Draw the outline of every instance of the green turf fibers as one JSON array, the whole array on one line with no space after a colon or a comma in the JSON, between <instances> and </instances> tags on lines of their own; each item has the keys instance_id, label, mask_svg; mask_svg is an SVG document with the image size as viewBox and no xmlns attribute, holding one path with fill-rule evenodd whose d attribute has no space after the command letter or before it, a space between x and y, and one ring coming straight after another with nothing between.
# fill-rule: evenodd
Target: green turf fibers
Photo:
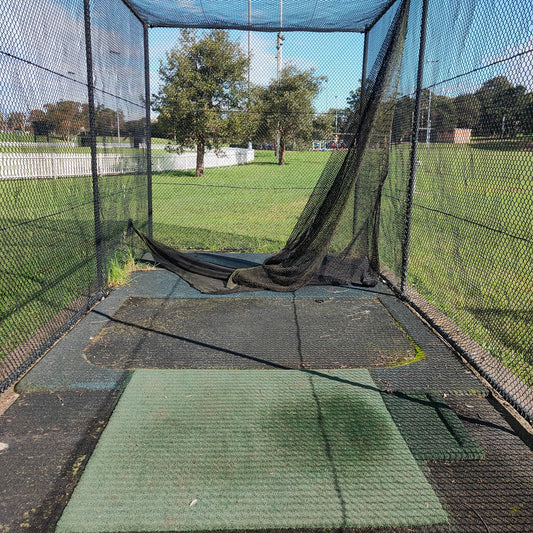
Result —
<instances>
[{"instance_id":1,"label":"green turf fibers","mask_svg":"<svg viewBox=\"0 0 533 533\"><path fill-rule=\"evenodd\" d=\"M391 418L366 369L326 371L240 370L136 370L117 406L57 527L57 533L140 531L177 531L408 526L443 523L447 518L435 494L423 475Z\"/></svg>"}]
</instances>

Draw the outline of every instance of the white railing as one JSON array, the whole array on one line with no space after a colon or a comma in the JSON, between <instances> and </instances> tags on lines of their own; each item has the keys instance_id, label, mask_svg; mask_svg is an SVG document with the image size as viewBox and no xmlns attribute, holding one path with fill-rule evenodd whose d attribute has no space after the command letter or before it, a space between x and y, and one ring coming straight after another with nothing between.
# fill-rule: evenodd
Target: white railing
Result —
<instances>
[{"instance_id":1,"label":"white railing","mask_svg":"<svg viewBox=\"0 0 533 533\"><path fill-rule=\"evenodd\" d=\"M0 179L52 178L91 175L91 155L87 153L9 153L0 153ZM145 157L137 154L112 154L97 154L98 173L102 175L124 174L145 172ZM205 167L209 168L238 165L254 161L254 151L241 148L225 148L216 152L210 151L205 153ZM196 152L188 152L183 154L172 153L152 154L152 172L195 169L196 165Z\"/></svg>"},{"instance_id":2,"label":"white railing","mask_svg":"<svg viewBox=\"0 0 533 533\"><path fill-rule=\"evenodd\" d=\"M242 148L224 148L218 151L209 151L205 153L204 163L206 168L211 168L229 166L233 166L248 163L254 161L254 150ZM191 170L196 168L196 152L185 152L180 154L176 153L152 153L152 171L156 172L176 170Z\"/></svg>"}]
</instances>

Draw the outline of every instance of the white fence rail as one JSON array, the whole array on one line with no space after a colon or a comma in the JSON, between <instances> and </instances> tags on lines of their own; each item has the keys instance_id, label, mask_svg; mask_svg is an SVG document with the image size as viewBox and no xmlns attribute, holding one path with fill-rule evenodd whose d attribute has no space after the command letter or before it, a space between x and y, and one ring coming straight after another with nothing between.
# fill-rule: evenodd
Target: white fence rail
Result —
<instances>
[{"instance_id":1,"label":"white fence rail","mask_svg":"<svg viewBox=\"0 0 533 533\"><path fill-rule=\"evenodd\" d=\"M16 179L53 178L91 175L91 156L87 153L0 153L0 179ZM134 154L113 154L97 154L98 173L102 175L124 174L145 172L145 157ZM241 148L225 148L216 152L211 150L205 154L205 167L209 168L238 165L254 161L254 151ZM152 172L195 169L196 165L196 152L188 152L183 154L174 153L152 154Z\"/></svg>"}]
</instances>

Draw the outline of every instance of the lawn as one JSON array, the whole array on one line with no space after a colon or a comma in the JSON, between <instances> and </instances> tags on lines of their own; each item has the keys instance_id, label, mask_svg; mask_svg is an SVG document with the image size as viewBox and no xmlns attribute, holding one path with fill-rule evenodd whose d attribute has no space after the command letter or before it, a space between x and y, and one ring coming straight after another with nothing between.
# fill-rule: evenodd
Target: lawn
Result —
<instances>
[{"instance_id":1,"label":"lawn","mask_svg":"<svg viewBox=\"0 0 533 533\"><path fill-rule=\"evenodd\" d=\"M254 163L233 167L206 169L204 177L196 178L194 171L186 171L156 174L153 179L154 225L154 237L176 247L217 250L224 249L259 252L275 252L284 245L319 177L330 153L322 152L288 152L286 165L279 166L272 151L256 151Z\"/></svg>"},{"instance_id":2,"label":"lawn","mask_svg":"<svg viewBox=\"0 0 533 533\"><path fill-rule=\"evenodd\" d=\"M533 332L533 233L531 221L533 217L533 152L486 142L467 146L438 144L418 149L419 164L414 203L408 283L450 317L458 326L533 386L531 359ZM94 278L94 236L91 180L87 178L69 178L54 180L0 180L2 203L0 214L0 239L3 252L0 310L1 357L72 301L91 291ZM233 167L207 169L200 179L192 171L159 173L153 175L154 238L183 249L225 250L274 253L285 244L330 155L323 152L287 152L287 165L279 166L272 151L256 151L254 163ZM392 148L390 171L382 202L381 253L383 266L399 274L405 217L405 192L409 166L408 145ZM145 221L146 205L143 176L102 177L104 234L107 242L120 243L128 217Z\"/></svg>"},{"instance_id":3,"label":"lawn","mask_svg":"<svg viewBox=\"0 0 533 533\"><path fill-rule=\"evenodd\" d=\"M90 177L11 180L0 180L0 246L2 250L2 260L0 267L0 361L58 314L70 308L66 314L72 316L95 291L96 263L92 183ZM146 217L146 178L142 176L109 176L100 178L102 231L104 244L104 267L112 260L116 246L123 242L123 236L129 218Z\"/></svg>"},{"instance_id":4,"label":"lawn","mask_svg":"<svg viewBox=\"0 0 533 533\"><path fill-rule=\"evenodd\" d=\"M533 154L515 143L516 150L510 150L508 141L502 148L498 142L458 146L437 143L429 149L421 148L418 152L418 169L413 211L408 283L446 314L466 333L533 386L533 369L531 355L533 351L533 227L531 223L533 216ZM393 149L391 172L385 200L383 231L394 235L394 239L384 239L383 259L388 267L399 273L399 258L397 240L401 235L398 225L403 227L402 206L390 198L400 196L405 189L407 146Z\"/></svg>"}]
</instances>

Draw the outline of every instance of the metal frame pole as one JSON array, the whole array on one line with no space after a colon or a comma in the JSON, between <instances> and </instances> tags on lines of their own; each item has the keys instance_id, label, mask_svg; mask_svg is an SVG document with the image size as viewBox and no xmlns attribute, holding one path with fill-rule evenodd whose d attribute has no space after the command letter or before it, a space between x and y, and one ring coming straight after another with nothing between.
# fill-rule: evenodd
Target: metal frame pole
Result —
<instances>
[{"instance_id":1,"label":"metal frame pole","mask_svg":"<svg viewBox=\"0 0 533 533\"><path fill-rule=\"evenodd\" d=\"M413 119L410 160L410 174L408 186L407 197L406 219L403 246L402 247L402 267L400 287L401 294L405 296L409 259L412 214L417 172L417 154L420 123L421 100L422 94L427 28L428 8L429 0L423 0L420 39L415 107Z\"/></svg>"},{"instance_id":2,"label":"metal frame pole","mask_svg":"<svg viewBox=\"0 0 533 533\"><path fill-rule=\"evenodd\" d=\"M91 159L91 165L93 196L96 266L97 288L102 289L104 284L103 269L103 260L104 254L100 215L100 203L99 184L97 160L96 131L95 103L94 94L93 62L92 49L90 0L84 0L84 18L87 72L88 105Z\"/></svg>"},{"instance_id":3,"label":"metal frame pole","mask_svg":"<svg viewBox=\"0 0 533 533\"><path fill-rule=\"evenodd\" d=\"M368 62L369 33L369 30L367 29L364 34L364 45L363 58L362 71L361 84L360 107L360 113L362 113L363 107L363 99L366 87L366 82Z\"/></svg>"},{"instance_id":4,"label":"metal frame pole","mask_svg":"<svg viewBox=\"0 0 533 533\"><path fill-rule=\"evenodd\" d=\"M153 238L153 214L152 169L152 157L151 134L151 94L150 83L149 60L149 49L148 26L145 22L143 26L144 30L144 60L145 82L145 133L147 176L147 195L148 225L147 232L149 237Z\"/></svg>"},{"instance_id":5,"label":"metal frame pole","mask_svg":"<svg viewBox=\"0 0 533 533\"><path fill-rule=\"evenodd\" d=\"M364 34L364 42L363 59L361 79L361 87L359 107L359 120L362 120L364 105L363 101L365 94L367 70L369 37L369 31L367 27ZM357 179L355 183L354 192L354 201L353 224L353 235L356 235L357 231L358 215L359 180Z\"/></svg>"}]
</instances>

